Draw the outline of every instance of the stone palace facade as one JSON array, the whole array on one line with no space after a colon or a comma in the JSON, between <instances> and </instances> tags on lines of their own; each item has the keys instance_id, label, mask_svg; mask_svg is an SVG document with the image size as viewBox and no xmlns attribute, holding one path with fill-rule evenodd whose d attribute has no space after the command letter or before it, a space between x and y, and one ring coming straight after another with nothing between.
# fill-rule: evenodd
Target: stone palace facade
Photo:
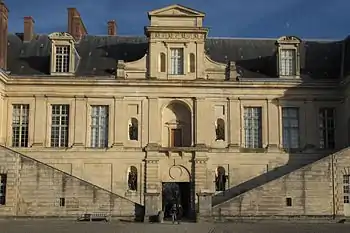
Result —
<instances>
[{"instance_id":1,"label":"stone palace facade","mask_svg":"<svg viewBox=\"0 0 350 233\"><path fill-rule=\"evenodd\" d=\"M34 34L34 21L32 17L24 17L24 33L9 34L7 28L9 10L2 1L0 10L0 216L50 216L65 217L88 213L103 212L119 218L140 218L146 221L163 209L166 217L170 204L182 204L185 219L288 216L337 217L350 216L350 152L348 148L350 140L349 80L350 68L350 38L338 41L322 40L305 40L288 35L273 39L210 38L204 23L205 13L179 5L173 5L148 12L149 25L145 27L145 36L118 36L115 21L108 21L108 35L102 36L89 35L80 15L75 8L68 8L68 32L53 32L48 35Z\"/></svg>"}]
</instances>

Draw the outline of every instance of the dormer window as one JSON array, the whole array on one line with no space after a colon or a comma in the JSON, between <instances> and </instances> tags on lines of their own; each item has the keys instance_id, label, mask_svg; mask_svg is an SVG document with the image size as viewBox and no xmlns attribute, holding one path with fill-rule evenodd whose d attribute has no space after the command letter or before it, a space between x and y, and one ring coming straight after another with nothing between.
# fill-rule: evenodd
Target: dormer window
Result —
<instances>
[{"instance_id":1,"label":"dormer window","mask_svg":"<svg viewBox=\"0 0 350 233\"><path fill-rule=\"evenodd\" d=\"M170 48L171 55L170 60L171 58L171 62L170 73L172 75L183 75L184 73L184 56L183 48L172 48L171 50Z\"/></svg>"},{"instance_id":2,"label":"dormer window","mask_svg":"<svg viewBox=\"0 0 350 233\"><path fill-rule=\"evenodd\" d=\"M277 53L278 59L277 58L278 75L280 77L299 77L300 75L300 69L299 50L299 46L301 41L299 38L292 36L286 36L279 38L276 43L278 48L278 55Z\"/></svg>"},{"instance_id":3,"label":"dormer window","mask_svg":"<svg viewBox=\"0 0 350 233\"><path fill-rule=\"evenodd\" d=\"M58 45L55 47L56 51L56 57L55 72L63 73L67 73L69 72L70 62L70 46L68 45Z\"/></svg>"},{"instance_id":4,"label":"dormer window","mask_svg":"<svg viewBox=\"0 0 350 233\"><path fill-rule=\"evenodd\" d=\"M280 75L283 76L293 76L297 75L295 74L296 66L295 68L296 63L296 61L295 63L296 57L295 58L296 51L293 49L281 49L280 52Z\"/></svg>"},{"instance_id":5,"label":"dormer window","mask_svg":"<svg viewBox=\"0 0 350 233\"><path fill-rule=\"evenodd\" d=\"M51 54L51 62L50 71L51 75L74 75L76 69L78 65L79 59L80 58L74 46L75 42L74 38L70 34L66 33L53 33L49 35L49 37L52 43Z\"/></svg>"}]
</instances>

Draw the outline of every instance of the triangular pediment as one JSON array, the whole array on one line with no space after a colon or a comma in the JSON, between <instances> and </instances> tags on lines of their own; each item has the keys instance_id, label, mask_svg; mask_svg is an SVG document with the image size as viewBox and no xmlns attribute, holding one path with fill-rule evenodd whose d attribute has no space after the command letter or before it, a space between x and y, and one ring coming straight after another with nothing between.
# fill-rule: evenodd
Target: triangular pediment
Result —
<instances>
[{"instance_id":1,"label":"triangular pediment","mask_svg":"<svg viewBox=\"0 0 350 233\"><path fill-rule=\"evenodd\" d=\"M158 9L148 12L148 15L149 17L154 16L185 16L200 17L204 17L205 15L204 13L181 5L175 4L176 5L172 5L162 8Z\"/></svg>"}]
</instances>

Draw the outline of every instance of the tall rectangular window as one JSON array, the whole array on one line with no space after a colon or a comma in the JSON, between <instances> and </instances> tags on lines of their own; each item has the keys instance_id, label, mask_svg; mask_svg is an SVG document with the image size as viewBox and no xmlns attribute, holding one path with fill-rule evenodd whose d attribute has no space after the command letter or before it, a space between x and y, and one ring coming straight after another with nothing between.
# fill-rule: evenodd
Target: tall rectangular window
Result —
<instances>
[{"instance_id":1,"label":"tall rectangular window","mask_svg":"<svg viewBox=\"0 0 350 233\"><path fill-rule=\"evenodd\" d=\"M248 148L261 148L262 146L262 111L261 107L245 107L244 110L244 120L245 140L245 147Z\"/></svg>"},{"instance_id":2,"label":"tall rectangular window","mask_svg":"<svg viewBox=\"0 0 350 233\"><path fill-rule=\"evenodd\" d=\"M28 147L28 135L29 115L29 105L25 104L17 104L13 105L12 126L12 146L15 147Z\"/></svg>"},{"instance_id":3,"label":"tall rectangular window","mask_svg":"<svg viewBox=\"0 0 350 233\"><path fill-rule=\"evenodd\" d=\"M107 147L108 145L108 106L92 106L91 119L91 147Z\"/></svg>"},{"instance_id":4,"label":"tall rectangular window","mask_svg":"<svg viewBox=\"0 0 350 233\"><path fill-rule=\"evenodd\" d=\"M280 75L283 76L291 76L296 75L295 70L296 72L296 63L295 65L296 57L296 50L292 49L281 49L280 54L280 60L279 58L280 64Z\"/></svg>"},{"instance_id":5,"label":"tall rectangular window","mask_svg":"<svg viewBox=\"0 0 350 233\"><path fill-rule=\"evenodd\" d=\"M51 135L51 147L68 147L68 143L69 121L69 105L52 105L52 114Z\"/></svg>"},{"instance_id":6,"label":"tall rectangular window","mask_svg":"<svg viewBox=\"0 0 350 233\"><path fill-rule=\"evenodd\" d=\"M0 174L0 205L5 205L6 203L6 192L7 178L7 174Z\"/></svg>"},{"instance_id":7,"label":"tall rectangular window","mask_svg":"<svg viewBox=\"0 0 350 233\"><path fill-rule=\"evenodd\" d=\"M171 57L170 55L171 61L171 69L170 71L172 75L180 75L184 74L184 62L183 49L181 48L174 48L170 50L171 52Z\"/></svg>"},{"instance_id":8,"label":"tall rectangular window","mask_svg":"<svg viewBox=\"0 0 350 233\"><path fill-rule=\"evenodd\" d=\"M320 148L324 148L333 149L335 146L335 109L333 108L320 108L319 111L319 122L320 142Z\"/></svg>"},{"instance_id":9,"label":"tall rectangular window","mask_svg":"<svg viewBox=\"0 0 350 233\"><path fill-rule=\"evenodd\" d=\"M67 73L69 72L70 54L70 46L68 45L58 45L54 48L56 48L56 64L55 69L56 67L56 72L63 73Z\"/></svg>"},{"instance_id":10,"label":"tall rectangular window","mask_svg":"<svg viewBox=\"0 0 350 233\"><path fill-rule=\"evenodd\" d=\"M283 135L283 147L287 149L295 148L299 148L299 108L295 107L283 107L282 110L282 115Z\"/></svg>"}]
</instances>

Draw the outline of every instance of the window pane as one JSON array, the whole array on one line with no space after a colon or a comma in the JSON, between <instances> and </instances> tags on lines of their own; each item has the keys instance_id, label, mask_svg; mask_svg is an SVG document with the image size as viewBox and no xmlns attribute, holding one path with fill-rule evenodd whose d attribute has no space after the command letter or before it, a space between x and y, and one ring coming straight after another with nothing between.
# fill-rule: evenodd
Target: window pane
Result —
<instances>
[{"instance_id":1,"label":"window pane","mask_svg":"<svg viewBox=\"0 0 350 233\"><path fill-rule=\"evenodd\" d=\"M280 74L284 76L288 76L295 75L295 68L296 51L293 49L282 49L280 52Z\"/></svg>"},{"instance_id":2,"label":"window pane","mask_svg":"<svg viewBox=\"0 0 350 233\"><path fill-rule=\"evenodd\" d=\"M284 107L283 106L282 111L283 141L283 147L287 149L294 148L299 148L299 109L295 107Z\"/></svg>"},{"instance_id":3,"label":"window pane","mask_svg":"<svg viewBox=\"0 0 350 233\"><path fill-rule=\"evenodd\" d=\"M14 104L13 107L12 128L12 146L15 147L27 147L28 145L28 137L29 111L29 105L21 104Z\"/></svg>"},{"instance_id":4,"label":"window pane","mask_svg":"<svg viewBox=\"0 0 350 233\"><path fill-rule=\"evenodd\" d=\"M91 125L91 147L107 147L108 145L108 106L92 106Z\"/></svg>"},{"instance_id":5,"label":"window pane","mask_svg":"<svg viewBox=\"0 0 350 233\"><path fill-rule=\"evenodd\" d=\"M69 120L69 105L52 105L52 112L51 133L51 147L68 147L68 142Z\"/></svg>"},{"instance_id":6,"label":"window pane","mask_svg":"<svg viewBox=\"0 0 350 233\"><path fill-rule=\"evenodd\" d=\"M261 107L246 107L248 108L244 108L244 121L245 141L245 147L248 148L261 148L262 146L262 141L261 114Z\"/></svg>"},{"instance_id":7,"label":"window pane","mask_svg":"<svg viewBox=\"0 0 350 233\"><path fill-rule=\"evenodd\" d=\"M331 149L335 147L335 109L333 108L323 108L319 109L319 122L320 142L320 148L329 148Z\"/></svg>"},{"instance_id":8,"label":"window pane","mask_svg":"<svg viewBox=\"0 0 350 233\"><path fill-rule=\"evenodd\" d=\"M184 73L183 70L183 61L184 63L183 54L183 49L181 48L173 48L175 49L171 49L171 55L170 60L171 58L171 74L176 75L180 75Z\"/></svg>"}]
</instances>

